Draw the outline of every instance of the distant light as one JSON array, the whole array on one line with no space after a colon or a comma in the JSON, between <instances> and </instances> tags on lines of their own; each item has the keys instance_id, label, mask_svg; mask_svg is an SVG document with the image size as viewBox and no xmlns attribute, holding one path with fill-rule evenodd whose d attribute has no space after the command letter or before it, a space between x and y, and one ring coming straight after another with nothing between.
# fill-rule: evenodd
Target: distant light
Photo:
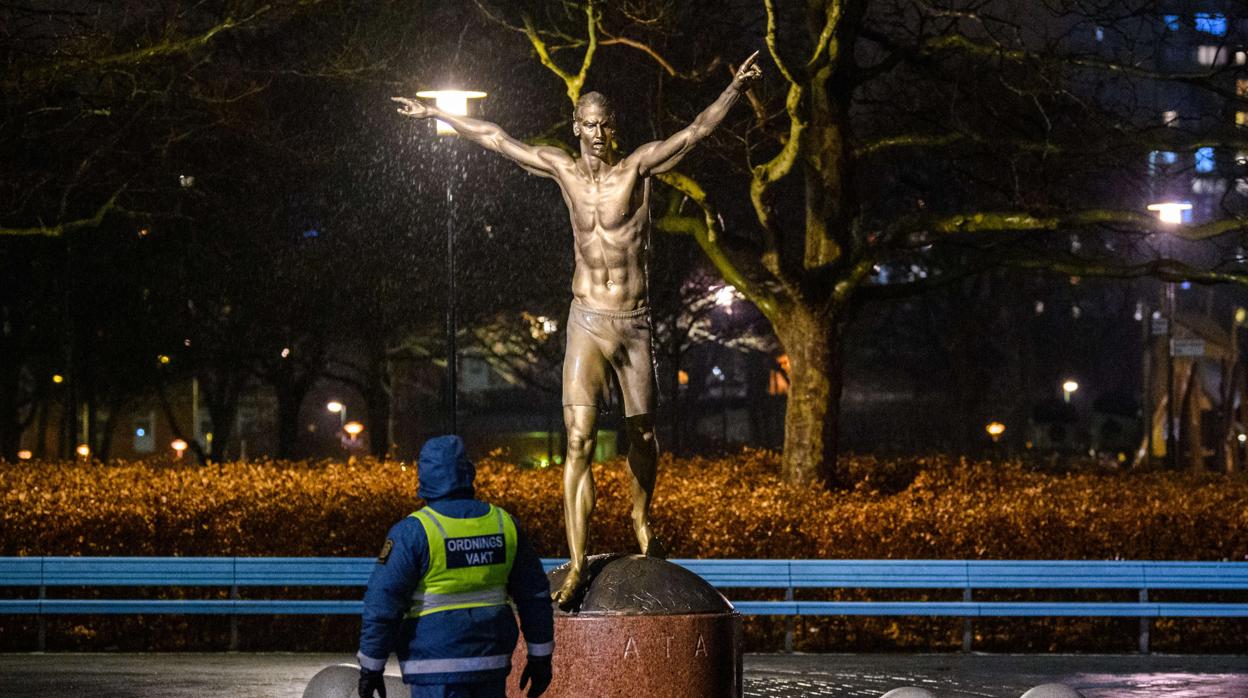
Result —
<instances>
[{"instance_id":1,"label":"distant light","mask_svg":"<svg viewBox=\"0 0 1248 698\"><path fill-rule=\"evenodd\" d=\"M1241 443L1248 442L1248 434L1241 433L1237 436L1237 440ZM19 456L20 458L20 453Z\"/></svg>"},{"instance_id":2,"label":"distant light","mask_svg":"<svg viewBox=\"0 0 1248 698\"><path fill-rule=\"evenodd\" d=\"M1182 281L1179 286L1181 290L1190 290L1191 286L1191 281Z\"/></svg>"},{"instance_id":3,"label":"distant light","mask_svg":"<svg viewBox=\"0 0 1248 698\"><path fill-rule=\"evenodd\" d=\"M1143 320L1144 314L1144 306L1142 302L1137 302L1133 317L1134 320L1138 322Z\"/></svg>"},{"instance_id":4,"label":"distant light","mask_svg":"<svg viewBox=\"0 0 1248 698\"><path fill-rule=\"evenodd\" d=\"M1183 222L1183 212L1192 210L1192 204L1185 202L1162 202L1147 205L1147 210L1156 212L1161 222L1171 224L1178 224Z\"/></svg>"},{"instance_id":5,"label":"distant light","mask_svg":"<svg viewBox=\"0 0 1248 698\"><path fill-rule=\"evenodd\" d=\"M543 316L538 318L542 325L543 331L549 334L555 334L558 330L558 324L557 320Z\"/></svg>"},{"instance_id":6,"label":"distant light","mask_svg":"<svg viewBox=\"0 0 1248 698\"><path fill-rule=\"evenodd\" d=\"M1078 382L1074 380L1068 380L1062 383L1062 390L1069 393L1073 393L1079 390L1080 386Z\"/></svg>"},{"instance_id":7,"label":"distant light","mask_svg":"<svg viewBox=\"0 0 1248 698\"><path fill-rule=\"evenodd\" d=\"M146 429L140 427L135 429L135 436L141 438L147 435Z\"/></svg>"},{"instance_id":8,"label":"distant light","mask_svg":"<svg viewBox=\"0 0 1248 698\"><path fill-rule=\"evenodd\" d=\"M464 116L468 115L468 100L473 99L481 99L486 97L487 93L479 91L463 90L426 90L418 92L416 96L423 99L434 99L437 108L453 115ZM455 135L456 131L448 124L440 120L436 120L436 134L441 135Z\"/></svg>"},{"instance_id":9,"label":"distant light","mask_svg":"<svg viewBox=\"0 0 1248 698\"><path fill-rule=\"evenodd\" d=\"M682 369L678 370L677 377L679 385L687 385L689 381L689 377L688 372Z\"/></svg>"},{"instance_id":10,"label":"distant light","mask_svg":"<svg viewBox=\"0 0 1248 698\"><path fill-rule=\"evenodd\" d=\"M1181 29L1181 23L1179 15L1175 14L1167 14L1163 16L1163 20L1167 28L1172 31L1177 31Z\"/></svg>"},{"instance_id":11,"label":"distant light","mask_svg":"<svg viewBox=\"0 0 1248 698\"><path fill-rule=\"evenodd\" d=\"M1044 313L1045 309L1045 302L1037 300L1034 305L1034 311L1036 315L1040 315Z\"/></svg>"},{"instance_id":12,"label":"distant light","mask_svg":"<svg viewBox=\"0 0 1248 698\"><path fill-rule=\"evenodd\" d=\"M715 294L715 304L722 307L730 306L736 299L736 289L730 285L725 285L716 290Z\"/></svg>"},{"instance_id":13,"label":"distant light","mask_svg":"<svg viewBox=\"0 0 1248 698\"><path fill-rule=\"evenodd\" d=\"M327 403L326 408L329 412L337 414L341 413L345 410L345 406L340 402L335 400Z\"/></svg>"},{"instance_id":14,"label":"distant light","mask_svg":"<svg viewBox=\"0 0 1248 698\"><path fill-rule=\"evenodd\" d=\"M32 451L28 450L20 450L16 453L19 460L30 460L33 456Z\"/></svg>"},{"instance_id":15,"label":"distant light","mask_svg":"<svg viewBox=\"0 0 1248 698\"><path fill-rule=\"evenodd\" d=\"M304 231L302 235L304 239L315 238L319 237L319 232L316 228L311 228Z\"/></svg>"},{"instance_id":16,"label":"distant light","mask_svg":"<svg viewBox=\"0 0 1248 698\"><path fill-rule=\"evenodd\" d=\"M1248 319L1248 308L1242 307L1238 307L1235 312L1234 317L1235 323L1238 325L1243 325Z\"/></svg>"},{"instance_id":17,"label":"distant light","mask_svg":"<svg viewBox=\"0 0 1248 698\"><path fill-rule=\"evenodd\" d=\"M354 440L365 428L363 424L357 421L352 421L343 425L343 430Z\"/></svg>"},{"instance_id":18,"label":"distant light","mask_svg":"<svg viewBox=\"0 0 1248 698\"><path fill-rule=\"evenodd\" d=\"M711 373L718 379L723 380L724 376L724 373L719 366L715 366L711 369Z\"/></svg>"},{"instance_id":19,"label":"distant light","mask_svg":"<svg viewBox=\"0 0 1248 698\"><path fill-rule=\"evenodd\" d=\"M179 438L172 441L170 447L180 456L188 447L188 443L184 440Z\"/></svg>"},{"instance_id":20,"label":"distant light","mask_svg":"<svg viewBox=\"0 0 1248 698\"><path fill-rule=\"evenodd\" d=\"M167 365L171 362L171 358L167 355L158 355L157 359L159 364L163 365Z\"/></svg>"},{"instance_id":21,"label":"distant light","mask_svg":"<svg viewBox=\"0 0 1248 698\"><path fill-rule=\"evenodd\" d=\"M1225 15L1218 13L1206 13L1203 12L1195 14L1195 29L1201 32L1217 36L1224 36L1227 32L1228 24Z\"/></svg>"},{"instance_id":22,"label":"distant light","mask_svg":"<svg viewBox=\"0 0 1248 698\"><path fill-rule=\"evenodd\" d=\"M81 457L85 458L90 456L91 452L90 447L86 444L80 444L75 448L76 453Z\"/></svg>"},{"instance_id":23,"label":"distant light","mask_svg":"<svg viewBox=\"0 0 1248 698\"><path fill-rule=\"evenodd\" d=\"M985 426L985 430L995 443L1006 430L1005 425L994 420Z\"/></svg>"},{"instance_id":24,"label":"distant light","mask_svg":"<svg viewBox=\"0 0 1248 698\"><path fill-rule=\"evenodd\" d=\"M64 382L64 377L60 374L54 374L51 379L54 384L60 384Z\"/></svg>"},{"instance_id":25,"label":"distant light","mask_svg":"<svg viewBox=\"0 0 1248 698\"><path fill-rule=\"evenodd\" d=\"M183 188L189 188L194 186L195 182L195 177L190 175L179 175L179 185Z\"/></svg>"},{"instance_id":26,"label":"distant light","mask_svg":"<svg viewBox=\"0 0 1248 698\"><path fill-rule=\"evenodd\" d=\"M192 340L189 338L185 338L183 344L184 342L184 346L189 347L192 345Z\"/></svg>"},{"instance_id":27,"label":"distant light","mask_svg":"<svg viewBox=\"0 0 1248 698\"><path fill-rule=\"evenodd\" d=\"M282 358L288 358L291 352L290 347L286 347L281 350L280 354Z\"/></svg>"},{"instance_id":28,"label":"distant light","mask_svg":"<svg viewBox=\"0 0 1248 698\"><path fill-rule=\"evenodd\" d=\"M147 228L140 228L137 233L138 237L143 238L147 237L150 233L150 230Z\"/></svg>"}]
</instances>

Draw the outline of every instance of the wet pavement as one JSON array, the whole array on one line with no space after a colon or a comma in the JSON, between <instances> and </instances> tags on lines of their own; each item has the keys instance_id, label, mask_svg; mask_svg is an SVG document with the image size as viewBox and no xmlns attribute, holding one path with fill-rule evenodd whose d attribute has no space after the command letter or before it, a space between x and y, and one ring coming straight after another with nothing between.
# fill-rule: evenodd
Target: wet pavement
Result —
<instances>
[{"instance_id":1,"label":"wet pavement","mask_svg":"<svg viewBox=\"0 0 1248 698\"><path fill-rule=\"evenodd\" d=\"M1061 682L1080 690L1088 698L1248 698L1248 656L990 655L935 655L755 654L745 656L746 696L765 698L877 697L894 688L913 685L930 690L940 698L1018 698L1027 689L1043 683ZM321 669L332 664L353 661L350 656L322 654L168 654L0 654L0 696L16 698L66 696L104 698L187 698L205 696L278 696L299 698L307 682Z\"/></svg>"}]
</instances>

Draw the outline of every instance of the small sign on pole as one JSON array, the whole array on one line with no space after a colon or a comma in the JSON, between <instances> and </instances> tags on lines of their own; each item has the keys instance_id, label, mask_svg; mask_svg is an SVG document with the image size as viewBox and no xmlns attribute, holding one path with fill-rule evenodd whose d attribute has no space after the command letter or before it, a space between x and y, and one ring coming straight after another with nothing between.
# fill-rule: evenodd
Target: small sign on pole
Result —
<instances>
[{"instance_id":1,"label":"small sign on pole","mask_svg":"<svg viewBox=\"0 0 1248 698\"><path fill-rule=\"evenodd\" d=\"M1176 357L1200 357L1205 355L1205 340L1196 338L1174 338L1171 342L1171 356Z\"/></svg>"},{"instance_id":2,"label":"small sign on pole","mask_svg":"<svg viewBox=\"0 0 1248 698\"><path fill-rule=\"evenodd\" d=\"M1161 317L1156 317L1151 319L1151 332L1152 336L1163 336L1169 333L1169 322L1167 318Z\"/></svg>"}]
</instances>

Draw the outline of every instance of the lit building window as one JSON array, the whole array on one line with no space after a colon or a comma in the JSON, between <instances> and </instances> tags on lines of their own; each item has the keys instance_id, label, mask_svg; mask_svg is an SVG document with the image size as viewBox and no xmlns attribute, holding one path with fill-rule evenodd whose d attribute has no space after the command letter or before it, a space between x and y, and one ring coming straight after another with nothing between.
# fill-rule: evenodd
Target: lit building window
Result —
<instances>
[{"instance_id":1,"label":"lit building window","mask_svg":"<svg viewBox=\"0 0 1248 698\"><path fill-rule=\"evenodd\" d=\"M1196 57L1197 63L1203 66L1209 66L1222 65L1227 63L1229 53L1224 47L1215 45L1202 45L1197 47L1196 52Z\"/></svg>"},{"instance_id":2,"label":"lit building window","mask_svg":"<svg viewBox=\"0 0 1248 698\"><path fill-rule=\"evenodd\" d=\"M1197 150L1195 156L1195 171L1202 173L1209 173L1214 171L1215 167L1215 162L1214 149L1211 147L1202 147Z\"/></svg>"},{"instance_id":3,"label":"lit building window","mask_svg":"<svg viewBox=\"0 0 1248 698\"><path fill-rule=\"evenodd\" d=\"M1195 194L1217 196L1225 193L1227 188L1225 180L1216 178L1193 178L1191 190Z\"/></svg>"},{"instance_id":4,"label":"lit building window","mask_svg":"<svg viewBox=\"0 0 1248 698\"><path fill-rule=\"evenodd\" d=\"M1217 36L1224 36L1227 32L1227 20L1224 14L1217 13L1195 13L1195 27L1197 31Z\"/></svg>"},{"instance_id":5,"label":"lit building window","mask_svg":"<svg viewBox=\"0 0 1248 698\"><path fill-rule=\"evenodd\" d=\"M1174 31L1178 31L1181 27L1181 23L1179 15L1172 14L1168 14L1163 16L1164 23L1169 30Z\"/></svg>"},{"instance_id":6,"label":"lit building window","mask_svg":"<svg viewBox=\"0 0 1248 698\"><path fill-rule=\"evenodd\" d=\"M789 382L787 375L790 370L790 363L787 354L777 357L776 362L779 368L770 371L768 391L769 395L780 395L787 394L789 387Z\"/></svg>"},{"instance_id":7,"label":"lit building window","mask_svg":"<svg viewBox=\"0 0 1248 698\"><path fill-rule=\"evenodd\" d=\"M1175 165L1178 159L1177 153L1168 151L1152 151L1149 155L1149 175L1155 177L1165 175L1169 166Z\"/></svg>"}]
</instances>

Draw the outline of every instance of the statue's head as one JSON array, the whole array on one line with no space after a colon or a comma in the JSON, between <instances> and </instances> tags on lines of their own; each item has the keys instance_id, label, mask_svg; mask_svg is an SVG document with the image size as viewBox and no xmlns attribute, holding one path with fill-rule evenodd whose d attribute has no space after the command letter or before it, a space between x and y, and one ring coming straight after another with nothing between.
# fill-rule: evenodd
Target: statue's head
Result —
<instances>
[{"instance_id":1,"label":"statue's head","mask_svg":"<svg viewBox=\"0 0 1248 698\"><path fill-rule=\"evenodd\" d=\"M590 92L581 96L576 103L573 116L573 133L580 141L582 152L589 152L600 158L606 158L611 149L615 133L614 111L605 96L598 92Z\"/></svg>"}]
</instances>

